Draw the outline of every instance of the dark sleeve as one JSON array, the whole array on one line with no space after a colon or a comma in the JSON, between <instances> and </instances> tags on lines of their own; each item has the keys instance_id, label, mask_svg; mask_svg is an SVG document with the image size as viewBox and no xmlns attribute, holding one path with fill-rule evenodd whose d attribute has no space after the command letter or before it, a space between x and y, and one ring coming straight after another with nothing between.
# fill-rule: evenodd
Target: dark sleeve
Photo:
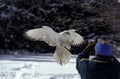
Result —
<instances>
[{"instance_id":1,"label":"dark sleeve","mask_svg":"<svg viewBox=\"0 0 120 79\"><path fill-rule=\"evenodd\" d=\"M88 68L89 64L88 66L89 62L89 54L84 52L81 52L78 56L76 60L76 68L78 72L81 76L82 78L87 79L88 79L87 76L88 78L89 68L88 70L89 66Z\"/></svg>"},{"instance_id":2,"label":"dark sleeve","mask_svg":"<svg viewBox=\"0 0 120 79\"><path fill-rule=\"evenodd\" d=\"M120 61L119 64L119 74L118 79L120 79Z\"/></svg>"},{"instance_id":3,"label":"dark sleeve","mask_svg":"<svg viewBox=\"0 0 120 79\"><path fill-rule=\"evenodd\" d=\"M76 64L80 63L78 62L81 61L84 59L89 60L89 54L87 53L81 52L80 54L79 52L77 59L76 60Z\"/></svg>"}]
</instances>

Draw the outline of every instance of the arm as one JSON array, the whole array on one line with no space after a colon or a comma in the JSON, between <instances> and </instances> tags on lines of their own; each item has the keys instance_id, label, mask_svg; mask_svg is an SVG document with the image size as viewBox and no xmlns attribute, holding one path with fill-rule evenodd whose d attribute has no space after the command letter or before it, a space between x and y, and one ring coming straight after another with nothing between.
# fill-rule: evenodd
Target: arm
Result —
<instances>
[{"instance_id":1,"label":"arm","mask_svg":"<svg viewBox=\"0 0 120 79\"><path fill-rule=\"evenodd\" d=\"M82 53L79 53L77 58L76 61L77 65L78 64L80 60L86 60L84 59L89 60L89 54L87 53L81 52Z\"/></svg>"},{"instance_id":2,"label":"arm","mask_svg":"<svg viewBox=\"0 0 120 79\"><path fill-rule=\"evenodd\" d=\"M78 65L79 61L85 60L89 60L90 53L93 48L94 48L95 44L95 42L87 42L87 45L84 50L80 53L78 55L76 62Z\"/></svg>"},{"instance_id":3,"label":"arm","mask_svg":"<svg viewBox=\"0 0 120 79\"><path fill-rule=\"evenodd\" d=\"M88 74L89 70L88 72L89 69L88 68L89 64L88 66L89 62L89 58L91 51L93 48L95 44L96 43L91 42L87 42L86 46L82 52L78 54L78 56L76 62L76 68L78 72L81 76L83 78L88 79L87 76L88 78Z\"/></svg>"}]
</instances>

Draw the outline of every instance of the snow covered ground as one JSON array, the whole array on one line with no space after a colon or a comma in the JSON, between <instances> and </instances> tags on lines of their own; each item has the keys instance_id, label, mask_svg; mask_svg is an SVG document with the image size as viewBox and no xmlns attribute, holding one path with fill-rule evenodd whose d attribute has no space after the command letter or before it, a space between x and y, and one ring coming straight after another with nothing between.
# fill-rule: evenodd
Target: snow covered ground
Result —
<instances>
[{"instance_id":1,"label":"snow covered ground","mask_svg":"<svg viewBox=\"0 0 120 79\"><path fill-rule=\"evenodd\" d=\"M80 79L80 77L78 73L75 68L75 62L76 56L73 56L69 63L63 66L58 65L60 64L55 63L53 57L50 55L42 55L40 56L0 56L0 79Z\"/></svg>"},{"instance_id":2,"label":"snow covered ground","mask_svg":"<svg viewBox=\"0 0 120 79\"><path fill-rule=\"evenodd\" d=\"M71 60L69 61L71 62L63 66L58 65L60 64L55 63L55 62L52 55L49 55L45 54L47 55L31 56L24 56L18 55L12 56L8 55L10 56L3 56L5 55L0 56L0 79L80 79L80 77L77 71L76 72L75 64L76 56L72 56Z\"/></svg>"}]
</instances>

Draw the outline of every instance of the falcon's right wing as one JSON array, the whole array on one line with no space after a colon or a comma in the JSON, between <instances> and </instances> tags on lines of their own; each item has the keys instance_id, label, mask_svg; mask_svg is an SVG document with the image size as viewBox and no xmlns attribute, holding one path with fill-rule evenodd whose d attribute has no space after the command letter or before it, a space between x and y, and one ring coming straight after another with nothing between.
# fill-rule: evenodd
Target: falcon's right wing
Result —
<instances>
[{"instance_id":1,"label":"falcon's right wing","mask_svg":"<svg viewBox=\"0 0 120 79\"><path fill-rule=\"evenodd\" d=\"M60 38L58 37L58 33L57 33L54 31L49 27L45 26L45 29L44 27L42 28L32 29L25 32L24 35L26 37L29 39L33 40L34 41L43 41L47 43L52 46L56 46L53 44L56 44L56 39Z\"/></svg>"}]
</instances>

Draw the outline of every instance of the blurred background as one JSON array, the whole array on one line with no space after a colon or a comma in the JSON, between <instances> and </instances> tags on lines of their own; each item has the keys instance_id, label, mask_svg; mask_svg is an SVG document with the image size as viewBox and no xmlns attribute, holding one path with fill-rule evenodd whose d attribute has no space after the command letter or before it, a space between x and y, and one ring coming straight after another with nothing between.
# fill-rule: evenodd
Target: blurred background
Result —
<instances>
[{"instance_id":1,"label":"blurred background","mask_svg":"<svg viewBox=\"0 0 120 79\"><path fill-rule=\"evenodd\" d=\"M92 39L98 36L103 36L101 35L109 36L110 38L114 56L120 57L120 0L0 0L0 54L5 54L9 55L14 54L33 54L46 53L53 52L55 48L53 47L49 47L46 43L38 41L34 42L26 39L23 36L23 32L24 32L30 29L39 28L45 25L49 26L57 32L60 32L64 30L73 29L77 29L77 33L81 34L86 39ZM79 49L74 48L72 53L74 54L78 54L79 53ZM28 52L23 52L25 51L30 51ZM18 51L20 52L15 52Z\"/></svg>"}]
</instances>

